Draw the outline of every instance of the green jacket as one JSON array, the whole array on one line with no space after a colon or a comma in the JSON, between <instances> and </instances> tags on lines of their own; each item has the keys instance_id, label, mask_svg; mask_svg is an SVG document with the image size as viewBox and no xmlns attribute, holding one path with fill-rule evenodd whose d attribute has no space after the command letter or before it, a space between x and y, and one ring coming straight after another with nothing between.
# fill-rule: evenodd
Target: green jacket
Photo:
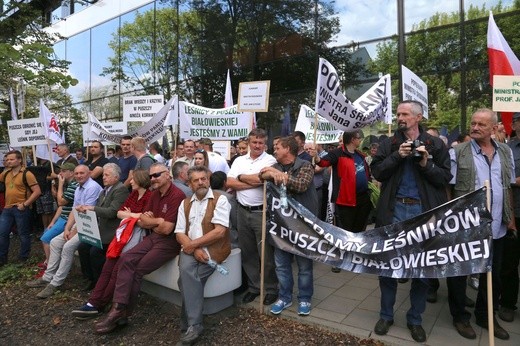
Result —
<instances>
[{"instance_id":1,"label":"green jacket","mask_svg":"<svg viewBox=\"0 0 520 346\"><path fill-rule=\"evenodd\" d=\"M454 148L457 163L456 182L453 190L454 192L454 199L475 190L476 170L475 168L471 146L471 142L466 142L457 145ZM501 165L502 185L505 187L503 195L503 205L502 222L507 225L511 220L513 216L510 196L511 190L511 176L512 164L510 154L510 148L505 144L497 142L498 148L498 152L500 159Z\"/></svg>"}]
</instances>

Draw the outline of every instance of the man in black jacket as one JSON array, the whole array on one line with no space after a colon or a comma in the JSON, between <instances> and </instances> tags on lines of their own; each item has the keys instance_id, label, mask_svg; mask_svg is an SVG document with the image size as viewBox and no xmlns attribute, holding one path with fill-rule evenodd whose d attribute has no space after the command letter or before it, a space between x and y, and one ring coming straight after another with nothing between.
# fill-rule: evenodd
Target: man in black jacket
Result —
<instances>
[{"instance_id":1,"label":"man in black jacket","mask_svg":"<svg viewBox=\"0 0 520 346\"><path fill-rule=\"evenodd\" d=\"M399 104L396 112L398 129L394 135L382 142L371 164L371 170L374 178L382 183L381 192L376 215L376 227L406 220L442 204L448 201L446 189L451 178L450 167L450 160L447 148L439 138L435 138L423 131L419 124L422 119L422 105L415 101L404 101ZM426 334L421 325L422 319L421 315L425 309L427 292L429 287L427 279L412 279L410 294L411 307L407 313L407 324L413 339L418 342L425 342ZM380 277L381 303L380 318L375 327L375 333L379 335L385 335L393 322L393 306L395 302L397 286L397 280L392 278Z\"/></svg>"}]
</instances>

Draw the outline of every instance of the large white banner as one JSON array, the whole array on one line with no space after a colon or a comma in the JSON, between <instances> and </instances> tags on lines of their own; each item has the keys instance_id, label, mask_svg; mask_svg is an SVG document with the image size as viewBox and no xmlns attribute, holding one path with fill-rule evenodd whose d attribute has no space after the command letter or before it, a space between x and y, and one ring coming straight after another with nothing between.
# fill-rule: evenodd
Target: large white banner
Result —
<instances>
[{"instance_id":1,"label":"large white banner","mask_svg":"<svg viewBox=\"0 0 520 346\"><path fill-rule=\"evenodd\" d=\"M29 146L43 144L47 144L47 138L45 134L45 129L42 122L40 118L28 118L30 119L11 120L7 121L9 138L10 138L10 147L16 147Z\"/></svg>"},{"instance_id":2,"label":"large white banner","mask_svg":"<svg viewBox=\"0 0 520 346\"><path fill-rule=\"evenodd\" d=\"M350 102L342 92L339 77L335 68L326 60L320 57L318 73L315 111L337 126L338 129L345 131L352 131L370 125L387 118L391 104L391 94L390 76L386 75L379 80L378 83L354 103Z\"/></svg>"},{"instance_id":3,"label":"large white banner","mask_svg":"<svg viewBox=\"0 0 520 346\"><path fill-rule=\"evenodd\" d=\"M338 142L343 132L344 131L339 130L325 118L319 115L318 116L316 135L316 143L321 144ZM295 131L300 131L304 133L307 140L312 142L314 137L315 119L316 113L309 107L305 105L301 105L300 110L295 128Z\"/></svg>"},{"instance_id":4,"label":"large white banner","mask_svg":"<svg viewBox=\"0 0 520 346\"><path fill-rule=\"evenodd\" d=\"M401 64L402 72L402 84L403 100L410 100L417 101L421 103L423 107L423 117L428 118L428 89L426 83L419 77L405 66Z\"/></svg>"},{"instance_id":5,"label":"large white banner","mask_svg":"<svg viewBox=\"0 0 520 346\"><path fill-rule=\"evenodd\" d=\"M83 142L83 146L89 146L92 141L96 140L101 141L104 145L108 145L114 143L98 136L97 131L90 131L92 125L88 124L82 124ZM105 130L110 133L117 135L122 136L127 134L127 122L107 122L102 124Z\"/></svg>"},{"instance_id":6,"label":"large white banner","mask_svg":"<svg viewBox=\"0 0 520 346\"><path fill-rule=\"evenodd\" d=\"M148 95L142 96L123 97L123 122L134 121L140 121L145 122L151 120L159 110L163 107L164 103L164 95Z\"/></svg>"},{"instance_id":7,"label":"large white banner","mask_svg":"<svg viewBox=\"0 0 520 346\"><path fill-rule=\"evenodd\" d=\"M237 104L231 107L219 109L210 109L186 102L180 100L179 105L180 137L184 139L197 138L205 137L214 140L235 140L248 135L251 130L253 113L249 112L237 112Z\"/></svg>"},{"instance_id":8,"label":"large white banner","mask_svg":"<svg viewBox=\"0 0 520 346\"><path fill-rule=\"evenodd\" d=\"M164 124L169 115L176 112L174 108L177 107L177 96L175 96L167 102L154 116L154 117L143 126L135 131L128 134L133 137L139 136L144 138L147 144L149 144L159 139L165 135L166 129ZM89 123L87 127L90 135L94 135L103 141L106 141L111 143L120 144L122 135L112 133L93 115L89 113Z\"/></svg>"}]
</instances>

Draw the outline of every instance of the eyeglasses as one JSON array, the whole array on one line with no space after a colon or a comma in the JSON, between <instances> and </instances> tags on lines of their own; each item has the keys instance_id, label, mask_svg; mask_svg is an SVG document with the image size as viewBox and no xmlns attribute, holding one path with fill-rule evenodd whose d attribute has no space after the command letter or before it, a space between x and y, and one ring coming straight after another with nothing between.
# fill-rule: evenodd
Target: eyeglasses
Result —
<instances>
[{"instance_id":1,"label":"eyeglasses","mask_svg":"<svg viewBox=\"0 0 520 346\"><path fill-rule=\"evenodd\" d=\"M194 152L196 153L203 153L206 151L203 149L199 149Z\"/></svg>"},{"instance_id":2,"label":"eyeglasses","mask_svg":"<svg viewBox=\"0 0 520 346\"><path fill-rule=\"evenodd\" d=\"M149 176L150 179L155 178L159 178L164 172L168 172L167 171L168 170L163 171L151 174Z\"/></svg>"}]
</instances>

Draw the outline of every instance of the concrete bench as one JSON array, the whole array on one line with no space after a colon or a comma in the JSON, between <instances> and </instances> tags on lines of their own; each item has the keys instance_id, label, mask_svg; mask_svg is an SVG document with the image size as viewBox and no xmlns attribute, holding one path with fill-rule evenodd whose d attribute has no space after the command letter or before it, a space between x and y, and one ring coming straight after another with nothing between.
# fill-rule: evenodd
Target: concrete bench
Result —
<instances>
[{"instance_id":1,"label":"concrete bench","mask_svg":"<svg viewBox=\"0 0 520 346\"><path fill-rule=\"evenodd\" d=\"M241 258L241 252L239 248L233 249L223 265L227 267L229 271L228 275L223 275L216 271L210 276L205 286L204 295L204 314L213 314L226 308L234 304L233 290L241 286L242 279ZM151 295L170 302L180 306L181 302L180 291L178 285L179 271L178 260L178 256L150 274L144 276L141 290Z\"/></svg>"}]
</instances>

